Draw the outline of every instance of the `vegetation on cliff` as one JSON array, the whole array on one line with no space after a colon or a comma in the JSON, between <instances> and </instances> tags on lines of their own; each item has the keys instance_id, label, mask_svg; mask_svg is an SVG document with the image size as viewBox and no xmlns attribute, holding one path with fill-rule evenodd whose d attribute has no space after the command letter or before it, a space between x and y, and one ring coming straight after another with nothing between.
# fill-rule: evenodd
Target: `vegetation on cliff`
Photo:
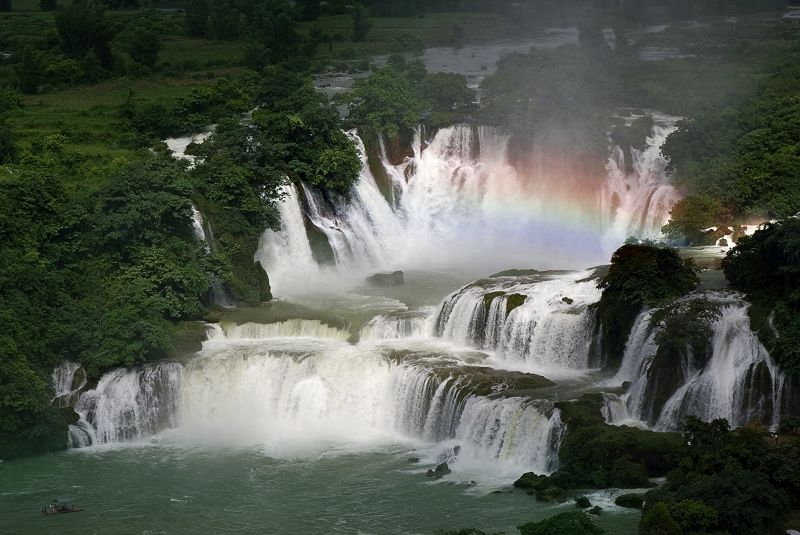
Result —
<instances>
[{"instance_id":1,"label":"vegetation on cliff","mask_svg":"<svg viewBox=\"0 0 800 535\"><path fill-rule=\"evenodd\" d=\"M597 285L604 290L597 308L598 327L602 343L594 348L598 353L603 366L613 366L618 364L622 356L627 339L636 317L644 307L655 307L689 292L698 285L697 269L690 259L682 259L674 249L646 244L626 244L619 248L612 256L610 269Z\"/></svg>"},{"instance_id":2,"label":"vegetation on cliff","mask_svg":"<svg viewBox=\"0 0 800 535\"><path fill-rule=\"evenodd\" d=\"M677 184L689 194L673 208L670 222L664 229L666 234L673 239L699 245L708 244L708 235L703 229L714 226L787 217L800 212L800 154L797 141L800 137L800 72L796 52L772 67L772 74L763 81L755 95L736 107L711 106L704 112L679 123L679 131L671 135L664 147L664 154L668 157Z\"/></svg>"},{"instance_id":3,"label":"vegetation on cliff","mask_svg":"<svg viewBox=\"0 0 800 535\"><path fill-rule=\"evenodd\" d=\"M750 237L743 237L735 247L729 251L722 264L726 276L733 287L745 292L753 305L750 309L751 325L771 355L785 370L800 375L800 218L789 218L777 223L770 223Z\"/></svg>"},{"instance_id":4,"label":"vegetation on cliff","mask_svg":"<svg viewBox=\"0 0 800 535\"><path fill-rule=\"evenodd\" d=\"M797 507L800 494L800 458L796 441L785 445L776 445L764 432L746 428L730 432L727 421L721 419L706 423L689 417L683 431L683 445L679 448L678 465L668 474L666 484L649 492L646 496L640 531L643 535L671 533L733 533L750 534L779 533L790 506Z\"/></svg>"}]
</instances>

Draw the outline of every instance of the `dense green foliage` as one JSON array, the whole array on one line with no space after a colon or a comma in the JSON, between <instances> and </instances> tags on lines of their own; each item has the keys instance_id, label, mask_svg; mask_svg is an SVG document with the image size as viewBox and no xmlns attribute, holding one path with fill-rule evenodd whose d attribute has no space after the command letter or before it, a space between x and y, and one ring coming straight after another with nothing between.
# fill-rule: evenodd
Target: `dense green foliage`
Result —
<instances>
[{"instance_id":1,"label":"dense green foliage","mask_svg":"<svg viewBox=\"0 0 800 535\"><path fill-rule=\"evenodd\" d=\"M677 469L669 473L666 485L647 493L644 513L639 532L646 535L668 533L721 533L754 534L779 533L783 518L791 504L795 506L800 495L800 459L796 442L786 446L771 446L767 434L745 428L731 432L725 419L706 423L689 417L685 425Z\"/></svg>"},{"instance_id":2,"label":"dense green foliage","mask_svg":"<svg viewBox=\"0 0 800 535\"><path fill-rule=\"evenodd\" d=\"M663 304L667 300L682 296L692 290L698 283L697 270L692 261L687 259L682 259L674 249L645 244L625 244L613 254L608 272L598 285L604 291L598 306L598 326L602 334L603 346L595 348L603 365L614 365L621 358L627 338L636 317L644 306L653 307Z\"/></svg>"},{"instance_id":3,"label":"dense green foliage","mask_svg":"<svg viewBox=\"0 0 800 535\"><path fill-rule=\"evenodd\" d=\"M195 240L192 229L188 178L180 165L163 158L100 169L63 151L61 138L47 138L34 153L27 153L19 163L0 171L0 197L4 209L0 216L0 233L3 238L0 312L9 325L4 334L2 366L4 392L0 399L0 457L64 445L63 421L53 412L33 428L52 397L49 373L62 357L80 360L92 378L111 366L133 364L165 355L171 347L171 320L198 319L212 269L203 248ZM46 421L60 430L60 438L41 439ZM75 187L91 175L99 185L94 187Z\"/></svg>"},{"instance_id":4,"label":"dense green foliage","mask_svg":"<svg viewBox=\"0 0 800 535\"><path fill-rule=\"evenodd\" d=\"M747 293L748 299L754 304L750 311L752 325L771 355L787 370L800 375L800 219L790 218L780 222L767 225L750 237L742 237L737 246L728 252L722 266L726 276L732 286Z\"/></svg>"},{"instance_id":5,"label":"dense green foliage","mask_svg":"<svg viewBox=\"0 0 800 535\"><path fill-rule=\"evenodd\" d=\"M668 235L677 240L684 239L690 243L704 244L702 229L710 226L790 216L800 211L800 104L800 70L796 56L774 69L774 73L763 81L755 96L735 108L713 108L679 124L680 130L670 137L664 148L678 183L690 194L673 209L670 223L665 229Z\"/></svg>"},{"instance_id":6,"label":"dense green foliage","mask_svg":"<svg viewBox=\"0 0 800 535\"><path fill-rule=\"evenodd\" d=\"M531 522L518 526L521 535L583 535L602 534L607 532L595 525L587 514L582 512L564 512L539 522Z\"/></svg>"},{"instance_id":7,"label":"dense green foliage","mask_svg":"<svg viewBox=\"0 0 800 535\"><path fill-rule=\"evenodd\" d=\"M561 402L557 405L561 412L561 417L568 430L559 450L560 469L548 478L546 485L553 485L562 488L604 488L608 487L637 488L651 486L647 478L663 476L674 465L676 449L680 438L673 434L652 432L630 427L609 425L604 422L601 411L603 401L601 395L585 395L575 402Z\"/></svg>"}]
</instances>

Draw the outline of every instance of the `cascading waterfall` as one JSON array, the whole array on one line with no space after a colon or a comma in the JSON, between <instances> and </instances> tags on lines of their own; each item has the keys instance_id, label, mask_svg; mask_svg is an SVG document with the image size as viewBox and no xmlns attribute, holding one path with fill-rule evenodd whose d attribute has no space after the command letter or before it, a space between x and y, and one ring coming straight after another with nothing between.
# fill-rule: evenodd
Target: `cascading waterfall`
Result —
<instances>
[{"instance_id":1,"label":"cascading waterfall","mask_svg":"<svg viewBox=\"0 0 800 535\"><path fill-rule=\"evenodd\" d=\"M599 300L601 293L591 271L577 273L539 274L527 277L501 277L479 281L456 291L445 299L438 312L435 326L436 336L496 351L498 358L513 363L525 364L539 370L569 369L576 370L587 369L595 316L588 306ZM508 312L510 303L515 306Z\"/></svg>"},{"instance_id":2,"label":"cascading waterfall","mask_svg":"<svg viewBox=\"0 0 800 535\"><path fill-rule=\"evenodd\" d=\"M666 171L667 161L661 153L661 148L668 136L677 129L676 123L680 118L657 113L651 113L654 124L645 148L641 150L631 146L627 155L620 146L613 146L606 168L607 176L600 198L608 227L603 239L608 249L612 250L630 236L649 239L656 239L660 236L662 226L667 223L672 206L679 200L680 196L670 182L670 178ZM630 173L626 165L626 156L631 159Z\"/></svg>"},{"instance_id":3,"label":"cascading waterfall","mask_svg":"<svg viewBox=\"0 0 800 535\"><path fill-rule=\"evenodd\" d=\"M431 337L433 307L421 310L394 312L376 316L366 323L362 328L359 336L360 340L376 340L422 338Z\"/></svg>"},{"instance_id":4,"label":"cascading waterfall","mask_svg":"<svg viewBox=\"0 0 800 535\"><path fill-rule=\"evenodd\" d=\"M720 316L712 324L711 356L706 363L691 359L686 362L670 363L674 374L680 374L684 379L669 395L660 411L652 413L652 400L659 385L665 379L653 367L658 348L655 331L650 325L651 311L644 311L638 318L628 342L620 370L611 383L632 382L629 391L625 398L629 418L645 421L658 430L677 430L686 416L693 415L707 421L716 418L726 418L734 428L756 421L772 427L778 425L787 377L778 367L750 328L750 321L746 311L749 306L738 294L722 294L715 292L701 295L720 307Z\"/></svg>"},{"instance_id":5,"label":"cascading waterfall","mask_svg":"<svg viewBox=\"0 0 800 535\"><path fill-rule=\"evenodd\" d=\"M556 466L562 427L557 410L519 397L487 398L473 395L467 377L437 373L435 363L419 364L391 357L368 346L351 345L337 338L280 337L303 327L287 322L270 326L213 327L201 353L185 363L157 363L130 370L116 369L103 376L96 387L83 393L75 406L87 435L71 442L73 446L135 441L169 429L166 438L181 443L256 446L275 456L300 456L305 448L317 448L332 444L368 444L407 441L431 445L442 442L459 445L462 453L454 462L470 463L500 461L521 470L552 471Z\"/></svg>"},{"instance_id":6,"label":"cascading waterfall","mask_svg":"<svg viewBox=\"0 0 800 535\"><path fill-rule=\"evenodd\" d=\"M348 331L332 327L318 320L292 319L286 321L268 324L251 323L239 324L226 324L221 327L213 328L209 334L209 341L228 340L242 340L249 339L258 340L272 338L281 338L304 337L332 339L345 341L351 336Z\"/></svg>"},{"instance_id":7,"label":"cascading waterfall","mask_svg":"<svg viewBox=\"0 0 800 535\"><path fill-rule=\"evenodd\" d=\"M142 439L162 430L175 426L178 412L181 377L181 366L176 363L159 363L139 368L113 370L102 377L95 388L82 393L75 406L75 411L80 415L81 427L89 436L80 438L77 445L97 444L101 444Z\"/></svg>"},{"instance_id":8,"label":"cascading waterfall","mask_svg":"<svg viewBox=\"0 0 800 535\"><path fill-rule=\"evenodd\" d=\"M311 280L332 274L314 258L311 234L321 233L329 246L338 271L358 277L379 270L402 268L436 269L461 264L485 271L526 264L536 257L541 268L599 264L628 236L656 237L678 195L669 183L660 149L677 119L654 113L655 124L645 150L632 149L633 172L626 173L621 148L613 147L605 178L571 176L569 171L547 166L553 157L543 150L533 150L535 164L521 169L509 163L508 137L491 128L460 125L440 129L427 142L418 130L412 144L413 156L398 164L391 164L384 150L379 152L379 167L390 192L384 197L371 171L362 141L353 131L349 134L359 148L363 168L348 201L322 193L304 183L287 185L279 207L282 223L280 232L266 231L256 257L264 265L279 296L306 291Z\"/></svg>"}]
</instances>

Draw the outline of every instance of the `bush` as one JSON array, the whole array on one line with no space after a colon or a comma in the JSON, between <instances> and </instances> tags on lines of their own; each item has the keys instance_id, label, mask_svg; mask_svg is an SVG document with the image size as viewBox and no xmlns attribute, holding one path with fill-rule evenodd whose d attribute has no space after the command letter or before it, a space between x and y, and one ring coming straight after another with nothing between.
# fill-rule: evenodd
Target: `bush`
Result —
<instances>
[{"instance_id":1,"label":"bush","mask_svg":"<svg viewBox=\"0 0 800 535\"><path fill-rule=\"evenodd\" d=\"M606 531L595 525L587 514L582 512L566 512L539 522L530 522L517 527L521 535L579 535L602 534Z\"/></svg>"},{"instance_id":2,"label":"bush","mask_svg":"<svg viewBox=\"0 0 800 535\"><path fill-rule=\"evenodd\" d=\"M637 509L641 509L643 505L644 501L644 494L629 493L631 494L623 494L619 496L615 499L615 504L621 507Z\"/></svg>"},{"instance_id":3,"label":"bush","mask_svg":"<svg viewBox=\"0 0 800 535\"><path fill-rule=\"evenodd\" d=\"M675 249L644 244L626 244L619 248L612 256L610 268L598 285L604 292L597 306L598 318L598 328L602 334L603 346L594 350L600 353L604 365L613 367L618 364L622 356L630 331L637 316L644 306L656 307L662 305L665 301L679 297L694 289L699 281L697 274L698 270L691 260L681 258Z\"/></svg>"}]
</instances>

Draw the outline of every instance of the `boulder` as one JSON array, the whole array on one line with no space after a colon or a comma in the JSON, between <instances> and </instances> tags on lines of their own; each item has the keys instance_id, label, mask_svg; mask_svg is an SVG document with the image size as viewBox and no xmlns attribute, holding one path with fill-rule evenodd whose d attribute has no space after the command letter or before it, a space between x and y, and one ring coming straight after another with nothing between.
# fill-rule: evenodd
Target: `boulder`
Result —
<instances>
[{"instance_id":1,"label":"boulder","mask_svg":"<svg viewBox=\"0 0 800 535\"><path fill-rule=\"evenodd\" d=\"M562 298L562 302L567 303L565 304L572 305L574 302L574 300L566 296Z\"/></svg>"},{"instance_id":2,"label":"boulder","mask_svg":"<svg viewBox=\"0 0 800 535\"><path fill-rule=\"evenodd\" d=\"M583 509L586 509L592 507L592 505L589 499L585 496L581 496L575 498L576 507Z\"/></svg>"},{"instance_id":3,"label":"boulder","mask_svg":"<svg viewBox=\"0 0 800 535\"><path fill-rule=\"evenodd\" d=\"M434 470L429 469L426 474L429 477L433 477L436 479L438 479L452 472L451 471L447 463L443 462L437 466Z\"/></svg>"},{"instance_id":4,"label":"boulder","mask_svg":"<svg viewBox=\"0 0 800 535\"><path fill-rule=\"evenodd\" d=\"M622 507L636 509L641 509L643 505L644 501L644 494L630 493L628 494L623 494L617 497L614 502L617 506Z\"/></svg>"},{"instance_id":5,"label":"boulder","mask_svg":"<svg viewBox=\"0 0 800 535\"><path fill-rule=\"evenodd\" d=\"M366 283L371 286L378 287L391 287L404 285L404 275L402 271L396 271L391 273L379 273L371 276L366 279Z\"/></svg>"}]
</instances>

